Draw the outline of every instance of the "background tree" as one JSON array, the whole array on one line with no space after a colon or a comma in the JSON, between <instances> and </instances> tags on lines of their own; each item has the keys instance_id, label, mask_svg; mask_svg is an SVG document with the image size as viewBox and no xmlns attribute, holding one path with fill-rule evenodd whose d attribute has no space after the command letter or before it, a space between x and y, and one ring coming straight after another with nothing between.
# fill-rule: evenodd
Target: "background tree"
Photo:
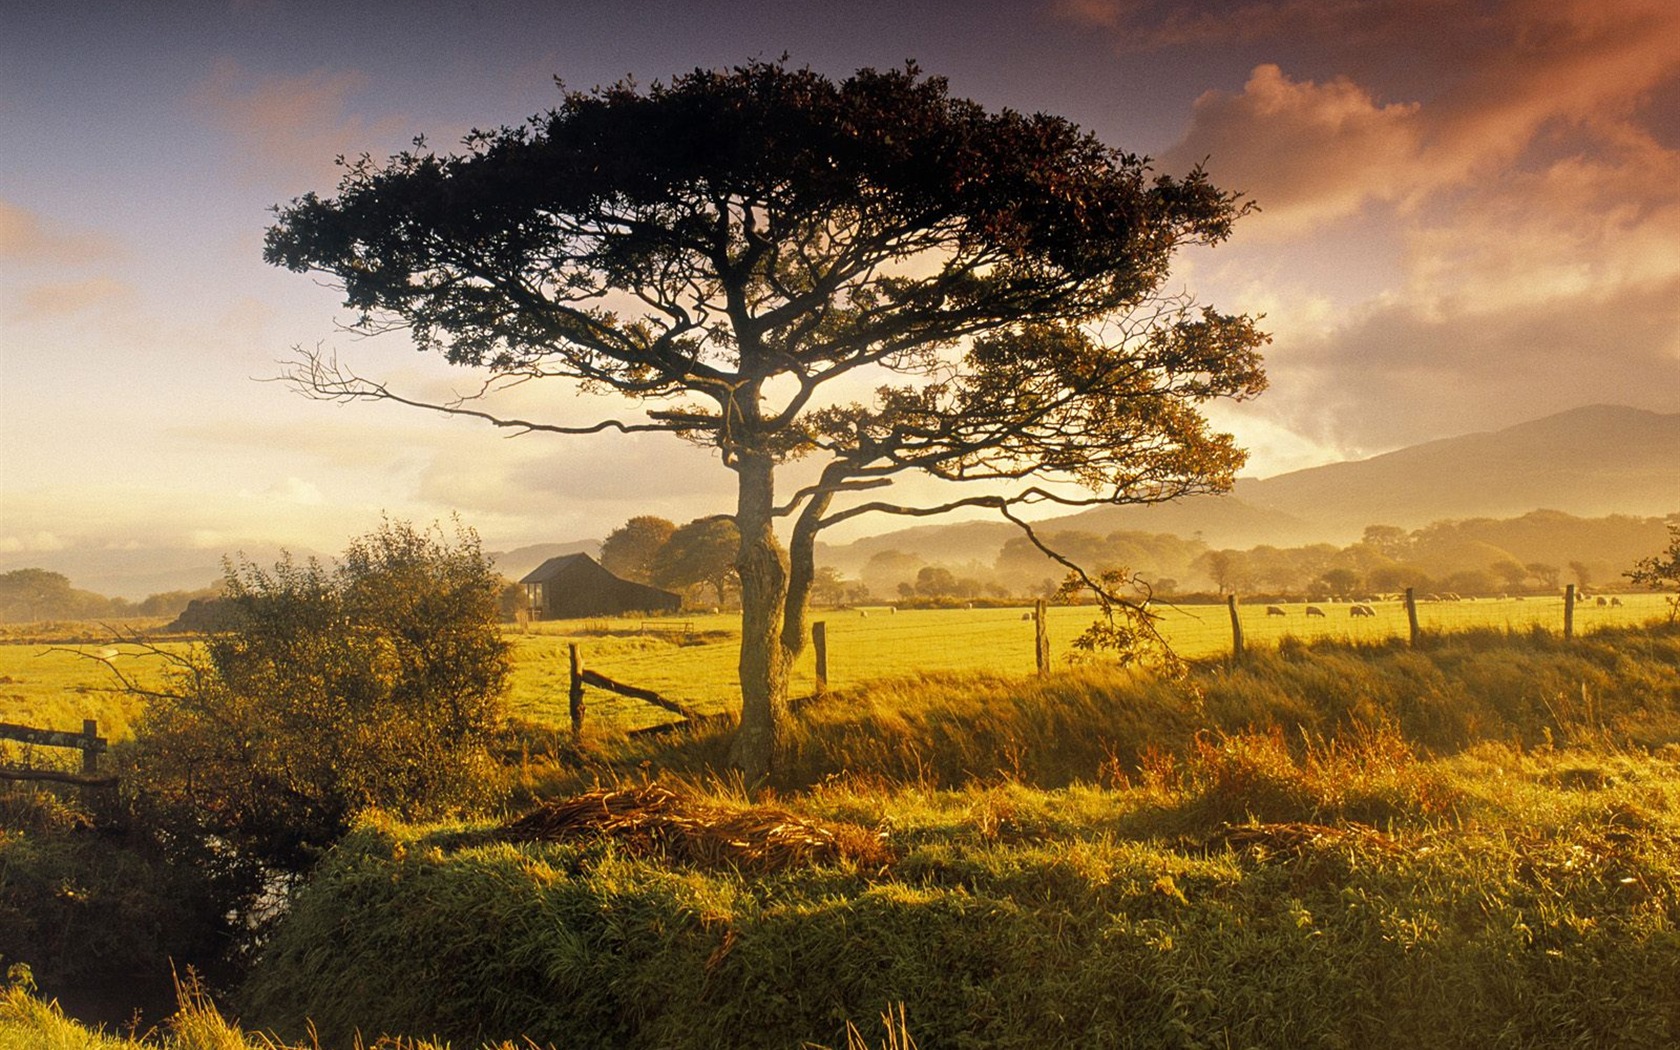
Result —
<instances>
[{"instance_id":1,"label":"background tree","mask_svg":"<svg viewBox=\"0 0 1680 1050\"><path fill-rule=\"evenodd\" d=\"M653 557L650 573L652 582L659 587L685 589L701 585L711 587L717 605L724 606L740 584L734 561L740 545L740 535L733 519L721 516L713 516L694 520L676 529Z\"/></svg>"},{"instance_id":2,"label":"background tree","mask_svg":"<svg viewBox=\"0 0 1680 1050\"><path fill-rule=\"evenodd\" d=\"M1362 581L1360 574L1350 569L1338 567L1323 572L1319 577L1326 593L1332 596L1349 597L1356 595L1360 588Z\"/></svg>"},{"instance_id":3,"label":"background tree","mask_svg":"<svg viewBox=\"0 0 1680 1050\"><path fill-rule=\"evenodd\" d=\"M1557 566L1543 562L1531 562L1524 565L1525 570L1538 581L1542 590L1547 591L1554 591L1558 589L1561 571Z\"/></svg>"},{"instance_id":4,"label":"background tree","mask_svg":"<svg viewBox=\"0 0 1680 1050\"><path fill-rule=\"evenodd\" d=\"M645 584L651 583L654 559L676 530L676 524L666 519L655 516L637 516L610 532L602 543L600 562L602 566L622 578Z\"/></svg>"},{"instance_id":5,"label":"background tree","mask_svg":"<svg viewBox=\"0 0 1680 1050\"><path fill-rule=\"evenodd\" d=\"M1195 406L1206 399L1255 395L1263 386L1255 324L1161 292L1177 248L1225 239L1245 205L1195 171L1176 179L1052 116L988 112L915 69L860 72L838 84L810 71L757 62L728 71L696 71L643 91L628 83L564 97L559 107L520 126L472 134L454 156L415 149L387 161L352 163L333 200L307 195L281 210L265 241L270 263L336 277L366 332L404 325L420 347L488 372L487 395L501 384L553 377L623 397L643 414L569 427L496 414L493 402L427 405L521 430L559 433L664 431L715 449L736 478L742 608L741 718L731 757L752 777L769 771L787 714L789 665L805 643L815 541L820 530L864 514L928 515L983 506L1019 523L1022 505L1151 502L1228 487L1244 457L1229 435L1213 433ZM316 353L303 352L293 377L317 397L415 402ZM882 493L903 472L921 472L970 489L926 502L893 502ZM817 459L810 485L779 495L777 468L797 459Z\"/></svg>"},{"instance_id":6,"label":"background tree","mask_svg":"<svg viewBox=\"0 0 1680 1050\"><path fill-rule=\"evenodd\" d=\"M1363 531L1361 542L1386 557L1396 560L1403 560L1410 555L1414 541L1406 529L1389 525L1375 524L1367 526Z\"/></svg>"},{"instance_id":7,"label":"background tree","mask_svg":"<svg viewBox=\"0 0 1680 1050\"><path fill-rule=\"evenodd\" d=\"M818 567L814 575L811 592L812 601L817 605L837 606L847 601L849 595L857 585L845 579L838 570L828 566Z\"/></svg>"},{"instance_id":8,"label":"background tree","mask_svg":"<svg viewBox=\"0 0 1680 1050\"><path fill-rule=\"evenodd\" d=\"M436 817L480 799L490 778L486 747L503 720L507 656L498 625L499 580L470 530L460 529L454 540L398 522L390 522L352 543L334 567L283 560L269 571L250 564L228 565L224 579L232 626L186 655L175 654L170 684L142 692L148 704L137 725L126 787L183 841L217 852L225 847L277 870L298 871L345 832L357 813L376 806L413 819Z\"/></svg>"},{"instance_id":9,"label":"background tree","mask_svg":"<svg viewBox=\"0 0 1680 1050\"><path fill-rule=\"evenodd\" d=\"M1670 609L1669 624L1680 621L1680 523L1671 519L1667 526L1669 542L1666 548L1657 554L1637 561L1633 569L1623 574L1633 582L1655 590L1673 588L1678 592L1667 599Z\"/></svg>"},{"instance_id":10,"label":"background tree","mask_svg":"<svg viewBox=\"0 0 1680 1050\"><path fill-rule=\"evenodd\" d=\"M951 570L943 566L924 566L918 572L913 588L915 594L925 597L940 597L954 595L958 592L958 579Z\"/></svg>"}]
</instances>

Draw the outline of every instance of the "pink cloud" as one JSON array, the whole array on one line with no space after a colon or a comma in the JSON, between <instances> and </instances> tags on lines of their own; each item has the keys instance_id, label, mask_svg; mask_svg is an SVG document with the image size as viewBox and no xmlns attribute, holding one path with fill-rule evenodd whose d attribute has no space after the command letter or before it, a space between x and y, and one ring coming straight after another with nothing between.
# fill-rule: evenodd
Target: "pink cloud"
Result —
<instances>
[{"instance_id":1,"label":"pink cloud","mask_svg":"<svg viewBox=\"0 0 1680 1050\"><path fill-rule=\"evenodd\" d=\"M66 230L45 220L23 207L0 200L0 259L10 263L59 266L81 266L113 259L120 254L116 244L108 238L91 232Z\"/></svg>"},{"instance_id":2,"label":"pink cloud","mask_svg":"<svg viewBox=\"0 0 1680 1050\"><path fill-rule=\"evenodd\" d=\"M1585 128L1602 140L1641 132L1642 101L1680 78L1680 6L1665 0L1510 0L1494 8L1427 0L1350 0L1324 5L1299 1L1237 5L1210 13L1202 6L1153 6L1115 0L1105 6L1122 27L1142 27L1139 37L1163 46L1178 40L1232 38L1266 40L1320 64L1329 59L1343 64L1343 73L1324 82L1292 77L1280 63L1258 65L1240 93L1210 92L1196 102L1185 137L1161 159L1169 171L1206 159L1217 180L1247 190L1269 213L1258 225L1272 232L1295 232L1377 203L1409 207L1442 190L1477 192L1506 169L1543 162L1560 129ZM1428 89L1398 100L1384 100L1371 85L1389 79L1398 64ZM1080 0L1080 8L1103 7L1103 0Z\"/></svg>"},{"instance_id":3,"label":"pink cloud","mask_svg":"<svg viewBox=\"0 0 1680 1050\"><path fill-rule=\"evenodd\" d=\"M219 60L193 97L215 125L232 135L244 153L245 165L251 176L292 186L302 183L322 184L336 181L335 158L386 150L404 140L402 119L391 115L372 119L354 110L354 98L366 80L357 72L318 70L296 76L259 76L248 73L231 60Z\"/></svg>"}]
</instances>

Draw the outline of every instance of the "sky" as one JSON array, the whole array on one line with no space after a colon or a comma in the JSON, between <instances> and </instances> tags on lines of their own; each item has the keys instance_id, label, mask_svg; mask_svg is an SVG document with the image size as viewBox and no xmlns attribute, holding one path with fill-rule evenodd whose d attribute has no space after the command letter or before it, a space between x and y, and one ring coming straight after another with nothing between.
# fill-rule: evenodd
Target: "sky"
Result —
<instances>
[{"instance_id":1,"label":"sky","mask_svg":"<svg viewBox=\"0 0 1680 1050\"><path fill-rule=\"evenodd\" d=\"M494 549L599 537L635 513L683 520L731 508L731 475L705 453L659 437L509 437L484 425L385 404L321 404L273 381L298 347L318 348L401 390L436 396L474 388L473 375L416 352L402 334L351 335L334 289L263 263L260 246L274 206L336 185L338 156L387 156L420 136L451 149L469 129L514 124L557 103L556 77L571 90L781 57L833 77L911 60L987 108L1058 114L1173 175L1203 163L1215 182L1259 204L1224 245L1183 254L1171 282L1224 311L1264 313L1271 389L1255 401L1209 413L1251 451L1247 475L1265 476L1602 403L1680 413L1680 3L1667 0L1030 0L1012 3L759 0L346 3L293 0L0 2L0 565L79 548L193 547L220 552L266 543L331 553L387 515L427 522L457 514ZM568 421L596 411L564 386L525 391L527 409Z\"/></svg>"}]
</instances>

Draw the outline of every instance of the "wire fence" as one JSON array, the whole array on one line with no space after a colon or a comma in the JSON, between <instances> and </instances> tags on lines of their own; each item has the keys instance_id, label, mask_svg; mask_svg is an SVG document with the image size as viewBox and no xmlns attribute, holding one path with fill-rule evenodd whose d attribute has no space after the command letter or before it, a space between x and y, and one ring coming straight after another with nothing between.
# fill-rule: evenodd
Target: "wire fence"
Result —
<instances>
[{"instance_id":1,"label":"wire fence","mask_svg":"<svg viewBox=\"0 0 1680 1050\"><path fill-rule=\"evenodd\" d=\"M1240 651L1274 648L1288 638L1373 643L1414 638L1427 637L1483 629L1524 633L1540 628L1561 637L1609 626L1633 626L1668 616L1669 607L1660 593L1597 596L1546 595L1477 599L1417 594L1409 609L1403 595L1360 601L1160 605L1159 629L1176 654L1187 659L1229 658ZM1074 643L1099 614L1093 606L1054 606L1043 609L1043 619L1033 607L898 609L884 606L816 611L822 648L809 644L792 669L791 691L795 696L860 687L877 681L943 674L980 674L1022 678L1087 659L1113 658L1076 651ZM591 668L707 712L732 711L737 705L738 624L726 613L689 620L685 633L651 631L635 621L596 623L583 635L556 622L543 626L550 633L521 636L516 647L515 706L545 721L565 724L570 673L566 644L579 641ZM666 716L633 702L593 692L589 701L590 719L632 725L659 721ZM1038 655L1041 633L1047 652Z\"/></svg>"}]
</instances>

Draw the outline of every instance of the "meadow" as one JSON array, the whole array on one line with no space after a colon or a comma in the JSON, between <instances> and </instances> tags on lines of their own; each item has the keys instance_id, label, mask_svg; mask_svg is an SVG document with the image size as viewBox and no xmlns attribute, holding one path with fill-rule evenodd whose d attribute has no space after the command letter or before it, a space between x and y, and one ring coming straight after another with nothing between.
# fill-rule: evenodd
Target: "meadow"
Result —
<instances>
[{"instance_id":1,"label":"meadow","mask_svg":"<svg viewBox=\"0 0 1680 1050\"><path fill-rule=\"evenodd\" d=\"M538 725L568 726L569 645L577 644L587 666L619 681L649 689L709 714L731 709L735 692L739 618L730 612L650 619L630 618L542 622L508 630L514 668L508 697L515 716ZM827 623L829 688L841 691L883 681L927 675L976 674L1021 678L1035 673L1035 627L1024 608L912 609L866 608L818 610L812 618ZM111 667L95 656L110 651L115 665L143 682L158 682L162 664L133 645L107 644L110 634L98 625L53 625L47 631L56 641L43 643L18 630L0 641L0 721L78 731L84 718L95 718L108 739L123 739L142 705L116 690ZM1305 603L1282 604L1285 616L1269 616L1263 604L1239 606L1247 648L1272 649L1287 639L1369 643L1407 636L1408 624L1401 602L1373 603L1374 617L1353 618L1346 604L1320 604L1324 617L1308 617ZM1439 635L1488 628L1509 632L1562 631L1563 603L1558 596L1419 603L1420 628ZM1202 659L1229 654L1232 642L1228 612L1223 605L1162 606L1160 630L1180 657ZM1627 594L1615 608L1582 603L1576 607L1576 631L1640 624L1667 614L1660 594ZM667 714L642 702L591 689L587 695L588 723L595 730L624 730L666 721ZM1078 657L1071 643L1093 621L1093 608L1050 606L1046 620L1054 667L1067 667ZM809 646L793 670L792 693L800 697L815 692L815 657ZM143 621L116 625L125 636L158 624ZM160 642L165 649L186 643Z\"/></svg>"}]
</instances>

